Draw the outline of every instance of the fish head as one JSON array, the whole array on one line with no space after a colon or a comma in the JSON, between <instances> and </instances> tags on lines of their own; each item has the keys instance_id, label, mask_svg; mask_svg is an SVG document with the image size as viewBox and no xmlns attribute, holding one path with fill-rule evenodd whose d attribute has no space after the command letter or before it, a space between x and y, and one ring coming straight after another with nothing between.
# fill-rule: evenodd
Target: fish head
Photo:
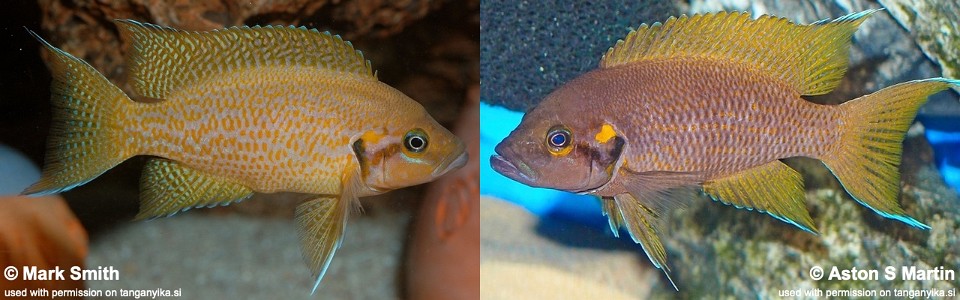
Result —
<instances>
[{"instance_id":1,"label":"fish head","mask_svg":"<svg viewBox=\"0 0 960 300\"><path fill-rule=\"evenodd\" d=\"M621 154L625 147L625 139L618 135L614 127L603 121L600 116L586 114L575 105L571 106L573 99L564 93L575 95L574 91L561 89L553 93L531 111L525 114L519 126L494 148L497 154L491 157L491 167L500 174L519 182L530 186L548 188L578 193L589 193L600 189L612 180L620 161Z\"/></svg>"},{"instance_id":2,"label":"fish head","mask_svg":"<svg viewBox=\"0 0 960 300\"><path fill-rule=\"evenodd\" d=\"M435 121L419 104L415 114L395 117L390 128L377 132L365 132L354 144L354 150L360 162L365 184L368 188L376 192L384 192L395 189L430 182L441 176L466 164L467 156L464 143L455 135Z\"/></svg>"}]
</instances>

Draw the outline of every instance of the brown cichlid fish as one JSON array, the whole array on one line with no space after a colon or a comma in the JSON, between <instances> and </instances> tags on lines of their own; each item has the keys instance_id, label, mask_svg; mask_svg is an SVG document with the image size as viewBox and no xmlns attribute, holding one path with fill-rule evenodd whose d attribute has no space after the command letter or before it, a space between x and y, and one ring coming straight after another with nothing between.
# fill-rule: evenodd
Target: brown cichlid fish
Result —
<instances>
[{"instance_id":1,"label":"brown cichlid fish","mask_svg":"<svg viewBox=\"0 0 960 300\"><path fill-rule=\"evenodd\" d=\"M817 230L805 206L801 175L779 159L801 156L822 160L854 199L883 216L925 229L930 227L907 215L898 203L901 142L920 105L932 94L959 85L960 81L941 78L913 81L895 85L839 105L816 105L800 97L829 93L838 85L846 70L851 37L861 23L877 10L871 10L800 26L780 17L762 16L753 20L747 13L718 13L671 18L662 24L642 25L606 52L599 67L561 86L525 115L519 127L497 146L490 163L497 172L527 185L600 196L613 233L624 226L635 242L640 243L653 264L669 275L666 252L657 235L663 232L662 218L681 200L700 190L719 202L765 213L816 234Z\"/></svg>"},{"instance_id":2,"label":"brown cichlid fish","mask_svg":"<svg viewBox=\"0 0 960 300\"><path fill-rule=\"evenodd\" d=\"M223 205L247 198L255 192L297 192L317 196L297 206L296 217L302 252L315 278L314 293L341 241L350 207L359 205L358 198L430 181L465 164L467 158L462 141L438 123L418 103L393 88L378 81L367 60L351 44L334 35L300 27L237 27L207 32L192 32L127 20L115 21L123 38L131 44L127 59L134 90L139 96L163 100L155 103L135 102L84 61L54 47L32 32L52 55L49 65L53 78L51 93L55 113L41 180L25 190L24 194L47 194L65 191L87 182L134 155L151 155L141 178L140 219L168 216L190 208Z\"/></svg>"}]
</instances>

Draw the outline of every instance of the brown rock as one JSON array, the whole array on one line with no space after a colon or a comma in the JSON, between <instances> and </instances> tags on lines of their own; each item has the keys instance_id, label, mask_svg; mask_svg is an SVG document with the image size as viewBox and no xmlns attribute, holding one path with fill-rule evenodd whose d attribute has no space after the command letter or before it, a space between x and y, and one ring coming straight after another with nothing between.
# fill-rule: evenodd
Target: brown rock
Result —
<instances>
[{"instance_id":1,"label":"brown rock","mask_svg":"<svg viewBox=\"0 0 960 300\"><path fill-rule=\"evenodd\" d=\"M45 288L50 289L81 289L85 286L83 281L70 280L68 271L63 272L65 280L23 280L23 267L35 267L39 270L49 270L58 267L64 271L76 266L83 267L88 250L87 233L63 200L58 196L30 197L24 196L1 196L0 201L0 250L0 266L6 268L12 266L18 270L15 280L0 280L0 290L27 289Z\"/></svg>"},{"instance_id":2,"label":"brown rock","mask_svg":"<svg viewBox=\"0 0 960 300\"><path fill-rule=\"evenodd\" d=\"M408 247L408 258L406 274L408 298L413 299L480 299L480 254L479 135L479 85L475 85L470 91L467 107L462 114L455 133L466 142L469 160L466 166L443 177L430 185L427 195L413 226L414 232Z\"/></svg>"}]
</instances>

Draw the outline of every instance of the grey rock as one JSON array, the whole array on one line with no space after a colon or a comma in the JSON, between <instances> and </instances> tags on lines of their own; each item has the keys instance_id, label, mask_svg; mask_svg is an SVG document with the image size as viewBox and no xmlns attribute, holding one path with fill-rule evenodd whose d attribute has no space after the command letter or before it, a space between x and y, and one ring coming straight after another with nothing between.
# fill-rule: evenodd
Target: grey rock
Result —
<instances>
[{"instance_id":1,"label":"grey rock","mask_svg":"<svg viewBox=\"0 0 960 300\"><path fill-rule=\"evenodd\" d=\"M953 0L881 0L879 1L896 20L907 30L923 52L941 68L943 77L960 78L960 2ZM942 96L931 100L921 111L922 115L941 116L960 116L960 105L956 105L956 97L946 97Z\"/></svg>"},{"instance_id":2,"label":"grey rock","mask_svg":"<svg viewBox=\"0 0 960 300\"><path fill-rule=\"evenodd\" d=\"M944 77L960 78L960 2L953 0L878 0L899 23L909 31L925 54L942 67Z\"/></svg>"}]
</instances>

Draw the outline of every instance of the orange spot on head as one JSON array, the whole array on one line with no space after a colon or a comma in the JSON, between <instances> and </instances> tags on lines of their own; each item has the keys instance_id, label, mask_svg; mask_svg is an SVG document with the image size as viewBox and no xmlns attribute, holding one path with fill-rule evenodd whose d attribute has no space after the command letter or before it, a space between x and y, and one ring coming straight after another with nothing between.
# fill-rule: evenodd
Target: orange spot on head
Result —
<instances>
[{"instance_id":1,"label":"orange spot on head","mask_svg":"<svg viewBox=\"0 0 960 300\"><path fill-rule=\"evenodd\" d=\"M609 124L603 124L599 132L595 135L595 139L600 143L606 143L612 138L616 136L616 132L613 129Z\"/></svg>"},{"instance_id":2,"label":"orange spot on head","mask_svg":"<svg viewBox=\"0 0 960 300\"><path fill-rule=\"evenodd\" d=\"M384 137L384 135L376 133L371 131L366 131L361 137L361 139L368 143L372 144L376 144L378 143L380 139Z\"/></svg>"}]
</instances>

